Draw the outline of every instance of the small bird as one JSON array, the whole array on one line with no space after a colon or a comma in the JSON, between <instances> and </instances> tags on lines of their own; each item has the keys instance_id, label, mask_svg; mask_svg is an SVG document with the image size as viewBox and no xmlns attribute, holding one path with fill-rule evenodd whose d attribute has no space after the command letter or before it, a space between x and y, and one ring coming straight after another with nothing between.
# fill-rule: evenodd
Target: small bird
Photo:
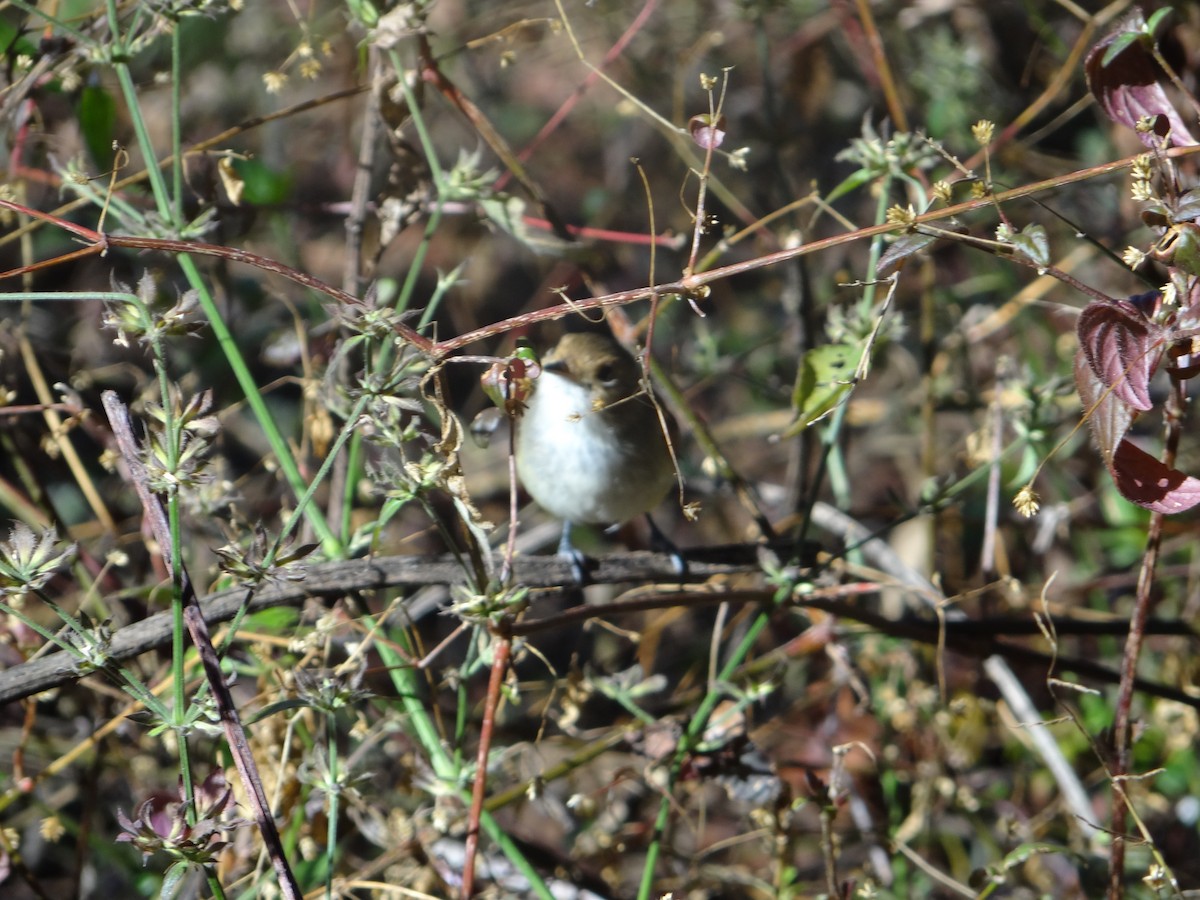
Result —
<instances>
[{"instance_id":1,"label":"small bird","mask_svg":"<svg viewBox=\"0 0 1200 900\"><path fill-rule=\"evenodd\" d=\"M542 361L542 371L535 381L526 409L517 426L516 471L529 494L543 508L564 521L558 553L571 561L578 580L584 581L583 556L571 543L572 524L617 525L651 510L664 498L673 483L675 470L657 410L641 388L639 363L609 335L589 332L566 334ZM662 536L650 519L651 530L658 540ZM677 566L683 563L676 550Z\"/></svg>"}]
</instances>

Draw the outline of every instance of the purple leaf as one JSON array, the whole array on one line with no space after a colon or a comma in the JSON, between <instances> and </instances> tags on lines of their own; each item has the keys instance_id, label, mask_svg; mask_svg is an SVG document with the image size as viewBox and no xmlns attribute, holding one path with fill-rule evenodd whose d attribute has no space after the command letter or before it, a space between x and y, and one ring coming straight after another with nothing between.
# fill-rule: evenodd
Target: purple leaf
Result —
<instances>
[{"instance_id":1,"label":"purple leaf","mask_svg":"<svg viewBox=\"0 0 1200 900\"><path fill-rule=\"evenodd\" d=\"M1170 468L1129 441L1125 440L1119 444L1110 464L1110 469L1119 492L1127 499L1152 511L1167 514L1174 514L1188 510L1200 503L1200 480L1175 469Z\"/></svg>"},{"instance_id":2,"label":"purple leaf","mask_svg":"<svg viewBox=\"0 0 1200 900\"><path fill-rule=\"evenodd\" d=\"M726 133L726 124L724 115L715 117L707 114L692 117L688 124L689 131L694 142L703 149L707 150L719 148L724 140Z\"/></svg>"},{"instance_id":3,"label":"purple leaf","mask_svg":"<svg viewBox=\"0 0 1200 900\"><path fill-rule=\"evenodd\" d=\"M878 271L880 276L888 274L903 261L933 243L937 239L934 235L919 233L915 233L902 236L892 243L882 257L878 265Z\"/></svg>"},{"instance_id":4,"label":"purple leaf","mask_svg":"<svg viewBox=\"0 0 1200 900\"><path fill-rule=\"evenodd\" d=\"M1127 300L1090 302L1081 313L1077 325L1080 349L1091 371L1103 386L1111 389L1112 395L1135 410L1142 411L1150 410L1153 404L1149 394L1149 382L1160 360L1163 343L1163 328L1149 319L1135 303Z\"/></svg>"},{"instance_id":5,"label":"purple leaf","mask_svg":"<svg viewBox=\"0 0 1200 900\"><path fill-rule=\"evenodd\" d=\"M1171 143L1176 146L1191 146L1197 143L1182 118L1170 102L1159 80L1163 73L1143 43L1150 38L1143 34L1143 21L1138 14L1092 48L1084 63L1090 90L1111 120L1134 129L1141 118L1149 117L1156 120L1154 133L1138 132L1139 138L1149 148L1157 147L1169 128Z\"/></svg>"},{"instance_id":6,"label":"purple leaf","mask_svg":"<svg viewBox=\"0 0 1200 900\"><path fill-rule=\"evenodd\" d=\"M1106 464L1111 470L1113 457L1117 447L1123 439L1134 418L1134 411L1124 402L1115 396L1097 377L1088 364L1085 354L1081 351L1076 355L1075 374L1077 387L1088 423Z\"/></svg>"}]
</instances>

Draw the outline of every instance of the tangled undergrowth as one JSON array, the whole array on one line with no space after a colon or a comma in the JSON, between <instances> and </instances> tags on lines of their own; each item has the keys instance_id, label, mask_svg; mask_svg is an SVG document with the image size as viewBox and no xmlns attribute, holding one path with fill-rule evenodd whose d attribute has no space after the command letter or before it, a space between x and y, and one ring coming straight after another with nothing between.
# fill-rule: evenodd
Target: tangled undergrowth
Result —
<instances>
[{"instance_id":1,"label":"tangled undergrowth","mask_svg":"<svg viewBox=\"0 0 1200 900\"><path fill-rule=\"evenodd\" d=\"M11 524L0 558L0 886L5 896L428 897L1178 897L1200 889L1194 507L1200 492L1187 397L1200 322L1197 144L1200 12L1113 2L1097 13L1059 4L671 3L275 2L15 3L0 12L4 50L0 505ZM544 349L565 331L601 327L641 354L645 385L678 424L678 490L655 516L688 561L685 575L637 528L586 535L587 585L553 552L558 525L527 502L514 478L511 440Z\"/></svg>"}]
</instances>

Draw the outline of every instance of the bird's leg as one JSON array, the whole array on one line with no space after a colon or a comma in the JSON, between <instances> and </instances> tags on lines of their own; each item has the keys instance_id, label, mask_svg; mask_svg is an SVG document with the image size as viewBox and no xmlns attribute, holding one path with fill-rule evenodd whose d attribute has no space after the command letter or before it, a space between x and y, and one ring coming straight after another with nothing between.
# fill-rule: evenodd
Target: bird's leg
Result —
<instances>
[{"instance_id":1,"label":"bird's leg","mask_svg":"<svg viewBox=\"0 0 1200 900\"><path fill-rule=\"evenodd\" d=\"M646 519L648 523L651 537L650 542L652 548L656 551L665 553L670 556L675 573L681 577L687 575L687 563L680 550L659 528L649 513L646 513Z\"/></svg>"},{"instance_id":2,"label":"bird's leg","mask_svg":"<svg viewBox=\"0 0 1200 900\"><path fill-rule=\"evenodd\" d=\"M573 545L571 538L572 523L568 520L564 520L561 537L557 552L559 557L570 563L575 582L581 585L588 581L587 570L588 558Z\"/></svg>"}]
</instances>

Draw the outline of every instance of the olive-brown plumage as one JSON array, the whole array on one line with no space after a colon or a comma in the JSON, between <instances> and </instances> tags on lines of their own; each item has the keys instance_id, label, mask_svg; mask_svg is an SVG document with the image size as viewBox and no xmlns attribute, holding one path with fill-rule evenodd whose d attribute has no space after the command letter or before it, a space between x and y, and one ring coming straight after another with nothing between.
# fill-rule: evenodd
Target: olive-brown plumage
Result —
<instances>
[{"instance_id":1,"label":"olive-brown plumage","mask_svg":"<svg viewBox=\"0 0 1200 900\"><path fill-rule=\"evenodd\" d=\"M576 557L569 538L570 523L605 525L622 523L653 509L668 494L675 472L656 408L640 385L640 369L636 360L610 336L594 333L568 333L542 361L542 371L518 425L516 452L517 473L529 494L542 507L564 521L564 539L559 551Z\"/></svg>"}]
</instances>

